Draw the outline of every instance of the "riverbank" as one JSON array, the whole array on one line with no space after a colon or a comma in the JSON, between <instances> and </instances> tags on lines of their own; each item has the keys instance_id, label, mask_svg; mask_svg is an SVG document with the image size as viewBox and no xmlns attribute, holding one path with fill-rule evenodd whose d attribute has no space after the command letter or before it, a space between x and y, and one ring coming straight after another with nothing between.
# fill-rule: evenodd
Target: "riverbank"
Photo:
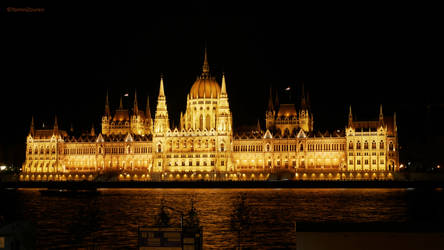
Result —
<instances>
[{"instance_id":1,"label":"riverbank","mask_svg":"<svg viewBox=\"0 0 444 250\"><path fill-rule=\"evenodd\" d=\"M444 188L444 181L355 181L293 181L289 180L287 181L189 181L185 182L181 181L165 181L161 182L149 181L130 181L108 182L85 181L41 182L35 182L31 181L25 182L0 182L0 188L52 188L75 189L104 188Z\"/></svg>"}]
</instances>

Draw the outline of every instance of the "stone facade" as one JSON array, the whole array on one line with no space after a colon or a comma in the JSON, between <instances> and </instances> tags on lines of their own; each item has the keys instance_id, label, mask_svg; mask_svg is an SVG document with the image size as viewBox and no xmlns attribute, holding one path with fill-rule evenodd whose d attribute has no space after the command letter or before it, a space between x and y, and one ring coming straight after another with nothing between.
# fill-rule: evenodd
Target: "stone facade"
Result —
<instances>
[{"instance_id":1,"label":"stone facade","mask_svg":"<svg viewBox=\"0 0 444 250\"><path fill-rule=\"evenodd\" d=\"M186 111L180 114L180 123L178 127L170 128L163 77L161 78L155 115L152 119L148 99L145 111L139 110L136 93L132 110L125 109L120 100L120 106L112 116L107 95L100 134L96 135L93 128L89 134L74 136L58 128L56 117L53 129L36 129L32 119L30 132L26 141L26 159L22 167L21 181L34 180L44 181L53 180L94 180L108 173L114 173L119 180L137 180L141 181L160 180L241 180L292 179L312 180L393 179L392 172L398 171L399 161L396 116L384 116L381 105L378 120L372 121L354 121L350 107L348 126L333 132L314 132L313 127L313 117L308 96L302 87L299 111L293 103L279 103L277 97L273 100L271 90L267 109L265 113L265 128L258 127L233 130L232 119L225 76L222 74L221 85L210 74L206 50L202 72L193 85L187 97Z\"/></svg>"}]
</instances>

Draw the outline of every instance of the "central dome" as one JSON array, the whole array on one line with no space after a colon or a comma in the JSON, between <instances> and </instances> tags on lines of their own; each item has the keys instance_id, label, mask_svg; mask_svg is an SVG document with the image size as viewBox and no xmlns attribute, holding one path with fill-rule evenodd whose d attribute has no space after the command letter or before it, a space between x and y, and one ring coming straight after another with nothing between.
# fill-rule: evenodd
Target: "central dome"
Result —
<instances>
[{"instance_id":1,"label":"central dome","mask_svg":"<svg viewBox=\"0 0 444 250\"><path fill-rule=\"evenodd\" d=\"M220 85L216 82L215 78L210 76L209 71L209 66L207 58L207 51L205 47L204 58L204 63L202 69L202 73L200 77L195 81L192 87L190 92L190 96L192 99L203 98L218 98L221 91Z\"/></svg>"},{"instance_id":2,"label":"central dome","mask_svg":"<svg viewBox=\"0 0 444 250\"><path fill-rule=\"evenodd\" d=\"M192 99L203 98L216 98L220 95L221 89L219 85L213 77L199 77L194 83L192 87L190 92L190 96Z\"/></svg>"}]
</instances>

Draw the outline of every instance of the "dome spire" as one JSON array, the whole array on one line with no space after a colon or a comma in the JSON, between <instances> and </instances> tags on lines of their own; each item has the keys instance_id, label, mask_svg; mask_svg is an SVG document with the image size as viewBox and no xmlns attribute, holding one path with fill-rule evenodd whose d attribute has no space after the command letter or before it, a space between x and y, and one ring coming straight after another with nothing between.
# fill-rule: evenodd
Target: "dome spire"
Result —
<instances>
[{"instance_id":1,"label":"dome spire","mask_svg":"<svg viewBox=\"0 0 444 250\"><path fill-rule=\"evenodd\" d=\"M204 61L202 71L202 76L207 76L209 73L209 66L207 56L207 47L205 44L204 57Z\"/></svg>"}]
</instances>

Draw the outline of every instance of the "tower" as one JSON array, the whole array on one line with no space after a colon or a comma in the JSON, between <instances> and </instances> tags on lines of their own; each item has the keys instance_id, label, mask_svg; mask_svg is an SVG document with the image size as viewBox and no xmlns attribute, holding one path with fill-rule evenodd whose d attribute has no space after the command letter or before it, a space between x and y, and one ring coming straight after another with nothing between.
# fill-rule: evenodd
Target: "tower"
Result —
<instances>
[{"instance_id":1,"label":"tower","mask_svg":"<svg viewBox=\"0 0 444 250\"><path fill-rule=\"evenodd\" d=\"M106 94L105 107L104 114L102 117L102 134L106 135L110 133L110 127L111 115L109 103L109 97L108 90Z\"/></svg>"},{"instance_id":2,"label":"tower","mask_svg":"<svg viewBox=\"0 0 444 250\"><path fill-rule=\"evenodd\" d=\"M154 132L158 134L162 134L168 131L169 127L169 121L165 95L164 90L163 77L161 74L160 85L160 86L156 110L154 124Z\"/></svg>"},{"instance_id":3,"label":"tower","mask_svg":"<svg viewBox=\"0 0 444 250\"><path fill-rule=\"evenodd\" d=\"M275 111L273 106L272 89L270 86L270 93L268 103L268 105L266 113L266 129L270 130L274 128L275 118Z\"/></svg>"},{"instance_id":4,"label":"tower","mask_svg":"<svg viewBox=\"0 0 444 250\"><path fill-rule=\"evenodd\" d=\"M225 74L223 74L222 77L222 86L220 94L218 100L217 113L216 117L217 125L216 127L218 132L230 133L231 135L232 125L232 117L229 106L228 100L228 96L226 91L226 87Z\"/></svg>"},{"instance_id":5,"label":"tower","mask_svg":"<svg viewBox=\"0 0 444 250\"><path fill-rule=\"evenodd\" d=\"M353 121L352 108L350 104L349 109L348 121L348 125L349 129L351 127L353 127Z\"/></svg>"},{"instance_id":6,"label":"tower","mask_svg":"<svg viewBox=\"0 0 444 250\"><path fill-rule=\"evenodd\" d=\"M299 127L305 131L306 132L308 132L312 130L310 120L310 116L309 109L307 103L307 101L305 97L305 92L304 85L302 82L301 93L301 104L299 112Z\"/></svg>"},{"instance_id":7,"label":"tower","mask_svg":"<svg viewBox=\"0 0 444 250\"><path fill-rule=\"evenodd\" d=\"M147 101L145 115L145 123L147 134L151 134L153 131L153 120L151 114L149 99L149 95L147 95Z\"/></svg>"}]
</instances>

